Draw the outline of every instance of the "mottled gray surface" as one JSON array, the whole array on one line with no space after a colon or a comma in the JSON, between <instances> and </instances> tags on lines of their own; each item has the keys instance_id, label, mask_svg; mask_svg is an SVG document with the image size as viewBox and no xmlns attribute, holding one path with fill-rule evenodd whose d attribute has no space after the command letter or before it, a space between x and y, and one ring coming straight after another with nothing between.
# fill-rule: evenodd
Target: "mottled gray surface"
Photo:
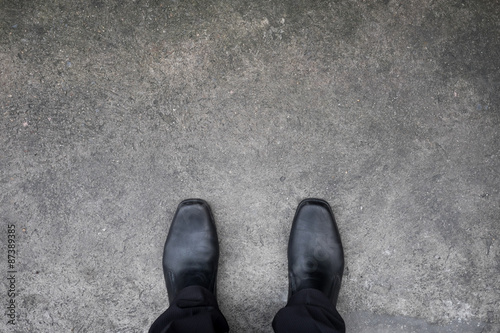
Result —
<instances>
[{"instance_id":1,"label":"mottled gray surface","mask_svg":"<svg viewBox=\"0 0 500 333\"><path fill-rule=\"evenodd\" d=\"M17 326L7 326L5 315L0 322L1 332L143 332L168 305L161 267L162 248L176 205L186 197L202 197L214 208L222 252L217 296L233 332L271 332L270 322L287 297L286 248L291 220L299 200L311 196L327 199L334 209L345 246L346 270L338 308L345 317L349 332L500 332L500 2L435 0L386 1L214 1L210 0L44 1L0 0L0 197L2 277L7 275L7 224L17 225ZM6 279L0 285L2 308L6 309Z\"/></svg>"}]
</instances>

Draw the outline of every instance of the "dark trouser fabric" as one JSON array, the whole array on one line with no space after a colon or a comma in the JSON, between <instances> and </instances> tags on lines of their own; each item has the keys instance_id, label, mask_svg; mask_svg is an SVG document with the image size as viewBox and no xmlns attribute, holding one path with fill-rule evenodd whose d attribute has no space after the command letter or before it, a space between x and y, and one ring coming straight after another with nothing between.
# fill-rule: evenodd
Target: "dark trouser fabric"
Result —
<instances>
[{"instance_id":1,"label":"dark trouser fabric","mask_svg":"<svg viewBox=\"0 0 500 333\"><path fill-rule=\"evenodd\" d=\"M205 288L197 286L192 286L181 290L170 306L151 326L149 333L225 333L229 331L228 323L219 309L214 295ZM274 331L278 333L345 333L345 325L342 318L328 298L320 291L313 289L304 289L291 297L286 306L277 313L272 323Z\"/></svg>"},{"instance_id":2,"label":"dark trouser fabric","mask_svg":"<svg viewBox=\"0 0 500 333\"><path fill-rule=\"evenodd\" d=\"M198 286L191 286L181 290L172 302L167 310L154 322L148 333L224 333L230 331L226 320L220 311L215 297L210 291L205 288Z\"/></svg>"},{"instance_id":3,"label":"dark trouser fabric","mask_svg":"<svg viewBox=\"0 0 500 333\"><path fill-rule=\"evenodd\" d=\"M342 318L326 295L320 291L315 289L304 289L292 296L285 307L280 310L275 316L272 324L273 328L276 333L345 333L345 324Z\"/></svg>"}]
</instances>

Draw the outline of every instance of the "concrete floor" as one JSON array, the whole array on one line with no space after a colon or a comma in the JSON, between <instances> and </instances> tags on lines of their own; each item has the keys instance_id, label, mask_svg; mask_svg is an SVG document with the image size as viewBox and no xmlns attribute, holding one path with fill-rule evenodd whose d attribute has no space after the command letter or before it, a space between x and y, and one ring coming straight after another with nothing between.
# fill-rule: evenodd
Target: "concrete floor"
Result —
<instances>
[{"instance_id":1,"label":"concrete floor","mask_svg":"<svg viewBox=\"0 0 500 333\"><path fill-rule=\"evenodd\" d=\"M16 225L16 326L9 325L7 315L0 321L1 332L143 332L168 305L161 267L162 245L178 202L189 197L202 197L212 205L219 231L221 250L218 298L233 332L272 332L270 322L287 297L286 249L291 220L299 200L310 196L327 199L333 207L345 245L346 269L338 307L351 332L500 332L500 1L431 0L243 1L192 0L36 1L0 0L0 197L2 276L8 275L7 254L8 225ZM9 281L3 278L0 288L3 309L7 309Z\"/></svg>"}]
</instances>

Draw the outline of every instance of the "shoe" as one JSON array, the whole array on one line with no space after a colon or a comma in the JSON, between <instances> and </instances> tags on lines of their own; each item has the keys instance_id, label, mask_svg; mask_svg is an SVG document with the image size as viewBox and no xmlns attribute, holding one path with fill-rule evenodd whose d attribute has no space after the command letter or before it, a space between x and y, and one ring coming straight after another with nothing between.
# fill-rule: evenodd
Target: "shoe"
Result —
<instances>
[{"instance_id":1,"label":"shoe","mask_svg":"<svg viewBox=\"0 0 500 333\"><path fill-rule=\"evenodd\" d=\"M344 266L344 255L339 232L329 204L325 200L309 198L304 200L298 205L293 222L290 235L288 249L289 291L289 298L301 290L311 288L319 290L328 296L332 303L336 305L340 289Z\"/></svg>"},{"instance_id":2,"label":"shoe","mask_svg":"<svg viewBox=\"0 0 500 333\"><path fill-rule=\"evenodd\" d=\"M208 203L200 199L190 199L180 202L170 227L163 253L163 270L170 303L181 289L194 285L201 286L207 289L215 295L216 291L216 279L219 255L219 245L213 216Z\"/></svg>"}]
</instances>

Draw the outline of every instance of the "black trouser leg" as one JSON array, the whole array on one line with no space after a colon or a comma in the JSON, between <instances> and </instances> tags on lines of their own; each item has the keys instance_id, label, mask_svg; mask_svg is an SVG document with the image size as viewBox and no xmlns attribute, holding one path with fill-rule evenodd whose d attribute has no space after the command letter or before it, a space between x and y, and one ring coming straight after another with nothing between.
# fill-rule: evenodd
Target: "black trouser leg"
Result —
<instances>
[{"instance_id":1,"label":"black trouser leg","mask_svg":"<svg viewBox=\"0 0 500 333\"><path fill-rule=\"evenodd\" d=\"M181 290L171 303L168 309L155 320L148 333L225 333L230 331L226 320L219 309L215 296L211 292L204 288L199 286L190 286Z\"/></svg>"},{"instance_id":2,"label":"black trouser leg","mask_svg":"<svg viewBox=\"0 0 500 333\"><path fill-rule=\"evenodd\" d=\"M279 311L274 318L272 325L275 333L345 333L345 324L342 318L334 306L324 293L318 290L312 289L305 289L298 292L290 298L286 306Z\"/></svg>"}]
</instances>

